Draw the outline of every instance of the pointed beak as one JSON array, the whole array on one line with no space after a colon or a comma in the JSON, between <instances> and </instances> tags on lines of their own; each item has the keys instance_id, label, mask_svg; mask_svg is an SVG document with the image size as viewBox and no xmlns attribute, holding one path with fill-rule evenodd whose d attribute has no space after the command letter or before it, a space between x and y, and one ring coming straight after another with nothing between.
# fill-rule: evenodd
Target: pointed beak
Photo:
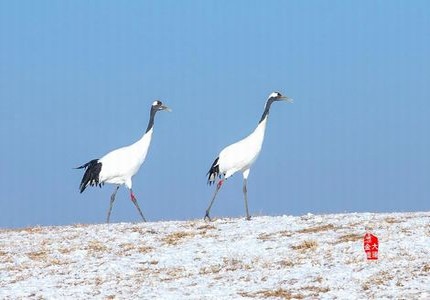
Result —
<instances>
[{"instance_id":1,"label":"pointed beak","mask_svg":"<svg viewBox=\"0 0 430 300\"><path fill-rule=\"evenodd\" d=\"M160 108L162 109L160 110L164 110L168 112L169 112L173 111L168 107L164 105L163 104Z\"/></svg>"},{"instance_id":2,"label":"pointed beak","mask_svg":"<svg viewBox=\"0 0 430 300\"><path fill-rule=\"evenodd\" d=\"M280 98L284 101L288 102L289 103L294 103L293 99L286 96L281 96Z\"/></svg>"}]
</instances>

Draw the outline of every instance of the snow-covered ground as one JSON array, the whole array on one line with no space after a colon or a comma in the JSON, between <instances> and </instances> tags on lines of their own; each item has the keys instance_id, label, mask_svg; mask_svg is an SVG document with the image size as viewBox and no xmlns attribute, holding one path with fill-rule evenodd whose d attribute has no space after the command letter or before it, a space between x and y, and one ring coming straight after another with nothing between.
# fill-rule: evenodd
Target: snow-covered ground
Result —
<instances>
[{"instance_id":1,"label":"snow-covered ground","mask_svg":"<svg viewBox=\"0 0 430 300\"><path fill-rule=\"evenodd\" d=\"M128 224L77 225L61 227L42 227L0 230L0 299L241 299L335 299L430 299L430 212L416 213L392 213L388 214L358 213L348 214L263 217L254 217L250 222L243 219L221 219L210 222L199 220ZM367 261L363 248L363 238L367 229L379 237L379 261Z\"/></svg>"}]
</instances>

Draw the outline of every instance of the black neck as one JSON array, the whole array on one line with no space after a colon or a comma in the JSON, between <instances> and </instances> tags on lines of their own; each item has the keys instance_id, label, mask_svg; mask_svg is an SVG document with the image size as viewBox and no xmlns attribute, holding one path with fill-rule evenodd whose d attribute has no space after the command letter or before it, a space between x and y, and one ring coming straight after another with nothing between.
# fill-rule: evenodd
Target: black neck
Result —
<instances>
[{"instance_id":1,"label":"black neck","mask_svg":"<svg viewBox=\"0 0 430 300\"><path fill-rule=\"evenodd\" d=\"M152 129L153 128L155 115L157 111L157 109L155 109L152 107L151 106L150 117L147 129L146 128L146 133Z\"/></svg>"},{"instance_id":2,"label":"black neck","mask_svg":"<svg viewBox=\"0 0 430 300\"><path fill-rule=\"evenodd\" d=\"M264 112L263 113L259 122L260 123L268 116L271 104L274 102L273 98L269 98L266 103L265 106Z\"/></svg>"}]
</instances>

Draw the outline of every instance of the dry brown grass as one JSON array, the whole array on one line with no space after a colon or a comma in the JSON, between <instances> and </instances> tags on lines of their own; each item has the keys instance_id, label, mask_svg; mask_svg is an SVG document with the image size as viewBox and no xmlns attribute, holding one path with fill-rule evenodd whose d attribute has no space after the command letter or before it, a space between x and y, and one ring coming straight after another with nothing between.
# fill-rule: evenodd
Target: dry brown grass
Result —
<instances>
[{"instance_id":1,"label":"dry brown grass","mask_svg":"<svg viewBox=\"0 0 430 300\"><path fill-rule=\"evenodd\" d=\"M137 283L141 284L143 280L144 281L150 280L163 281L169 281L190 276L185 267L158 267L158 261L149 261L150 266L144 266L139 268L137 275L134 279Z\"/></svg>"},{"instance_id":2,"label":"dry brown grass","mask_svg":"<svg viewBox=\"0 0 430 300\"><path fill-rule=\"evenodd\" d=\"M211 225L206 225L198 227L199 230L189 231L178 231L168 234L161 239L165 244L172 245L176 245L180 243L180 242L184 242L187 239L192 238L196 236L206 237L217 237L217 235L210 234L208 233L212 230L216 228L215 227Z\"/></svg>"},{"instance_id":3,"label":"dry brown grass","mask_svg":"<svg viewBox=\"0 0 430 300\"><path fill-rule=\"evenodd\" d=\"M138 252L142 254L145 254L151 252L155 250L153 247L149 246L139 246L137 249Z\"/></svg>"},{"instance_id":4,"label":"dry brown grass","mask_svg":"<svg viewBox=\"0 0 430 300\"><path fill-rule=\"evenodd\" d=\"M205 225L197 227L197 234L201 235L203 237L212 237L216 238L218 236L215 234L210 234L217 228L212 225L208 224L209 225Z\"/></svg>"},{"instance_id":5,"label":"dry brown grass","mask_svg":"<svg viewBox=\"0 0 430 300\"><path fill-rule=\"evenodd\" d=\"M251 266L238 259L232 258L223 258L224 268L227 271L246 270L252 269L251 268Z\"/></svg>"},{"instance_id":6,"label":"dry brown grass","mask_svg":"<svg viewBox=\"0 0 430 300\"><path fill-rule=\"evenodd\" d=\"M288 231L289 230L284 230L277 233L277 234L282 237L289 237L293 236L294 232Z\"/></svg>"},{"instance_id":7,"label":"dry brown grass","mask_svg":"<svg viewBox=\"0 0 430 300\"><path fill-rule=\"evenodd\" d=\"M367 281L361 285L362 289L365 291L369 290L371 288L372 284L369 282Z\"/></svg>"},{"instance_id":8,"label":"dry brown grass","mask_svg":"<svg viewBox=\"0 0 430 300\"><path fill-rule=\"evenodd\" d=\"M280 237L291 237L295 233L287 230L282 230L284 231L281 231L273 233L260 233L257 238L258 239L264 241L272 241L277 239Z\"/></svg>"},{"instance_id":9,"label":"dry brown grass","mask_svg":"<svg viewBox=\"0 0 430 300\"><path fill-rule=\"evenodd\" d=\"M32 276L29 274L24 275L22 274L18 274L20 275L16 276L7 283L12 284L14 284L18 282L26 280Z\"/></svg>"},{"instance_id":10,"label":"dry brown grass","mask_svg":"<svg viewBox=\"0 0 430 300\"><path fill-rule=\"evenodd\" d=\"M9 252L1 251L0 252L0 264L1 262L0 267L3 264L9 263L13 263L14 261L13 255L8 253Z\"/></svg>"},{"instance_id":11,"label":"dry brown grass","mask_svg":"<svg viewBox=\"0 0 430 300\"><path fill-rule=\"evenodd\" d=\"M212 230L216 229L216 227L210 224L207 224L197 227L197 230Z\"/></svg>"},{"instance_id":12,"label":"dry brown grass","mask_svg":"<svg viewBox=\"0 0 430 300\"><path fill-rule=\"evenodd\" d=\"M331 290L327 287L311 286L307 286L300 289L303 291L307 291L311 292L307 295L306 296L307 298L311 296L317 298L321 294L327 293L327 292Z\"/></svg>"},{"instance_id":13,"label":"dry brown grass","mask_svg":"<svg viewBox=\"0 0 430 300\"><path fill-rule=\"evenodd\" d=\"M305 228L297 231L297 233L316 233L324 231L333 230L335 229L335 226L331 224L326 224L328 225L324 225L313 227Z\"/></svg>"},{"instance_id":14,"label":"dry brown grass","mask_svg":"<svg viewBox=\"0 0 430 300\"><path fill-rule=\"evenodd\" d=\"M327 287L311 286L306 286L300 289L300 293L296 293L295 291L290 291L283 288L279 288L274 290L263 290L255 292L240 292L239 295L243 297L256 298L264 299L265 298L293 299L302 299L306 298L311 299L319 299L320 295L326 293L331 290Z\"/></svg>"},{"instance_id":15,"label":"dry brown grass","mask_svg":"<svg viewBox=\"0 0 430 300\"><path fill-rule=\"evenodd\" d=\"M94 240L95 241L90 241L86 247L85 248L86 250L94 252L104 252L108 249L106 245L100 241Z\"/></svg>"},{"instance_id":16,"label":"dry brown grass","mask_svg":"<svg viewBox=\"0 0 430 300\"><path fill-rule=\"evenodd\" d=\"M404 285L404 284L401 280L397 280L396 285L396 286L401 287L405 286Z\"/></svg>"},{"instance_id":17,"label":"dry brown grass","mask_svg":"<svg viewBox=\"0 0 430 300\"><path fill-rule=\"evenodd\" d=\"M137 244L131 243L124 243L119 245L120 250L117 253L117 254L127 256L131 255L135 252L142 254L145 254L150 252L154 250L154 248L150 246L144 246L146 245L138 246Z\"/></svg>"},{"instance_id":18,"label":"dry brown grass","mask_svg":"<svg viewBox=\"0 0 430 300\"><path fill-rule=\"evenodd\" d=\"M42 264L43 267L57 266L61 266L70 264L71 262L70 260L66 259L61 259L54 257L51 256L49 251L45 249L34 251L26 254L28 258L39 264ZM29 266L25 266L26 269Z\"/></svg>"},{"instance_id":19,"label":"dry brown grass","mask_svg":"<svg viewBox=\"0 0 430 300\"><path fill-rule=\"evenodd\" d=\"M123 243L125 244L121 244L119 245L122 250L122 251L127 252L128 252L135 249L136 247L136 245L131 243Z\"/></svg>"},{"instance_id":20,"label":"dry brown grass","mask_svg":"<svg viewBox=\"0 0 430 300\"><path fill-rule=\"evenodd\" d=\"M253 267L249 264L245 263L239 259L231 258L224 257L222 263L203 267L199 270L199 274L201 275L216 274L222 271L229 272L240 270L249 270Z\"/></svg>"},{"instance_id":21,"label":"dry brown grass","mask_svg":"<svg viewBox=\"0 0 430 300\"><path fill-rule=\"evenodd\" d=\"M67 254L71 253L73 249L69 248L59 248L58 251L62 254Z\"/></svg>"},{"instance_id":22,"label":"dry brown grass","mask_svg":"<svg viewBox=\"0 0 430 300\"><path fill-rule=\"evenodd\" d=\"M67 265L73 263L69 260L63 260L55 258L51 258L49 261L50 266L51 265L55 265L60 266Z\"/></svg>"},{"instance_id":23,"label":"dry brown grass","mask_svg":"<svg viewBox=\"0 0 430 300\"><path fill-rule=\"evenodd\" d=\"M290 299L302 299L306 298L303 295L299 294L294 294L291 292L282 288L279 288L275 290L263 290L255 292L239 292L238 294L243 297L256 298L271 298Z\"/></svg>"},{"instance_id":24,"label":"dry brown grass","mask_svg":"<svg viewBox=\"0 0 430 300\"><path fill-rule=\"evenodd\" d=\"M0 233L16 232L21 233L21 232L30 233L39 233L43 231L43 228L39 226L35 226L36 227L13 228L4 228L0 229Z\"/></svg>"},{"instance_id":25,"label":"dry brown grass","mask_svg":"<svg viewBox=\"0 0 430 300\"><path fill-rule=\"evenodd\" d=\"M324 278L321 276L317 276L314 280L314 282L321 283L323 282Z\"/></svg>"},{"instance_id":26,"label":"dry brown grass","mask_svg":"<svg viewBox=\"0 0 430 300\"><path fill-rule=\"evenodd\" d=\"M176 245L184 241L184 239L192 237L196 235L196 233L187 231L178 231L169 234L162 238L162 240L165 244L172 245Z\"/></svg>"},{"instance_id":27,"label":"dry brown grass","mask_svg":"<svg viewBox=\"0 0 430 300\"><path fill-rule=\"evenodd\" d=\"M40 261L46 261L48 257L48 254L46 250L38 250L40 251L36 251L28 253L27 255L31 260Z\"/></svg>"},{"instance_id":28,"label":"dry brown grass","mask_svg":"<svg viewBox=\"0 0 430 300\"><path fill-rule=\"evenodd\" d=\"M425 264L422 268L422 271L425 273L430 273L430 264L429 263Z\"/></svg>"},{"instance_id":29,"label":"dry brown grass","mask_svg":"<svg viewBox=\"0 0 430 300\"><path fill-rule=\"evenodd\" d=\"M43 228L41 227L27 227L29 228L24 228L20 230L17 231L23 231L29 233L41 233L43 232Z\"/></svg>"},{"instance_id":30,"label":"dry brown grass","mask_svg":"<svg viewBox=\"0 0 430 300\"><path fill-rule=\"evenodd\" d=\"M72 225L74 226L72 227L77 228L83 228L91 226L88 224L77 223Z\"/></svg>"},{"instance_id":31,"label":"dry brown grass","mask_svg":"<svg viewBox=\"0 0 430 300\"><path fill-rule=\"evenodd\" d=\"M393 280L395 275L387 271L381 271L376 274L372 276L362 284L362 289L366 291L367 290L368 290L373 286L379 287L380 289L380 286L386 285L386 286L390 284L389 281Z\"/></svg>"},{"instance_id":32,"label":"dry brown grass","mask_svg":"<svg viewBox=\"0 0 430 300\"><path fill-rule=\"evenodd\" d=\"M218 265L211 265L206 267L202 267L199 271L199 274L202 275L215 274L219 273L222 269L222 267L219 263Z\"/></svg>"},{"instance_id":33,"label":"dry brown grass","mask_svg":"<svg viewBox=\"0 0 430 300\"><path fill-rule=\"evenodd\" d=\"M337 242L340 243L348 242L352 242L357 241L363 239L364 235L362 234L347 234L339 237Z\"/></svg>"},{"instance_id":34,"label":"dry brown grass","mask_svg":"<svg viewBox=\"0 0 430 300\"><path fill-rule=\"evenodd\" d=\"M146 232L147 231L143 228L139 226L134 226L129 229L131 232L138 233L142 235L144 235Z\"/></svg>"},{"instance_id":35,"label":"dry brown grass","mask_svg":"<svg viewBox=\"0 0 430 300\"><path fill-rule=\"evenodd\" d=\"M283 259L285 260L278 261L277 264L282 267L284 268L288 268L294 266L294 265L293 261L288 259Z\"/></svg>"},{"instance_id":36,"label":"dry brown grass","mask_svg":"<svg viewBox=\"0 0 430 300\"><path fill-rule=\"evenodd\" d=\"M142 227L141 225L135 225L129 229L128 230L132 232L141 234L142 235L152 234L156 234L159 232L155 230L154 229Z\"/></svg>"},{"instance_id":37,"label":"dry brown grass","mask_svg":"<svg viewBox=\"0 0 430 300\"><path fill-rule=\"evenodd\" d=\"M257 239L264 241L267 241L272 240L276 237L272 234L266 233L262 233L258 235Z\"/></svg>"},{"instance_id":38,"label":"dry brown grass","mask_svg":"<svg viewBox=\"0 0 430 300\"><path fill-rule=\"evenodd\" d=\"M314 240L306 240L296 245L291 246L292 249L298 251L302 252L310 250L314 250L316 249L318 245L316 241Z\"/></svg>"},{"instance_id":39,"label":"dry brown grass","mask_svg":"<svg viewBox=\"0 0 430 300\"><path fill-rule=\"evenodd\" d=\"M404 221L404 220L398 218L392 217L387 217L383 220L387 223L391 224L400 223Z\"/></svg>"},{"instance_id":40,"label":"dry brown grass","mask_svg":"<svg viewBox=\"0 0 430 300\"><path fill-rule=\"evenodd\" d=\"M163 281L168 281L173 280L187 276L186 275L185 271L187 270L183 267L173 267L171 268L164 268L160 269L161 273L165 276L160 279Z\"/></svg>"}]
</instances>

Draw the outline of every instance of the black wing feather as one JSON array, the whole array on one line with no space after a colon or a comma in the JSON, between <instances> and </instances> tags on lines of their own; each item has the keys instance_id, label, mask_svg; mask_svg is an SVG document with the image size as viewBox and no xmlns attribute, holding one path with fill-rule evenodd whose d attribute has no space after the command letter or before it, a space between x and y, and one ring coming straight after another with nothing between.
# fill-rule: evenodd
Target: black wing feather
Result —
<instances>
[{"instance_id":1,"label":"black wing feather","mask_svg":"<svg viewBox=\"0 0 430 300\"><path fill-rule=\"evenodd\" d=\"M208 182L207 182L209 185L214 184L216 179L219 175L219 167L218 163L219 157L217 157L213 163L207 174L208 176Z\"/></svg>"},{"instance_id":2,"label":"black wing feather","mask_svg":"<svg viewBox=\"0 0 430 300\"><path fill-rule=\"evenodd\" d=\"M97 160L99 159L94 159L79 167L76 168L79 169L85 168L86 169L83 177L80 184L79 188L81 193L85 190L88 185L93 186L101 186L101 184L99 181L99 175L102 168L102 163Z\"/></svg>"}]
</instances>

